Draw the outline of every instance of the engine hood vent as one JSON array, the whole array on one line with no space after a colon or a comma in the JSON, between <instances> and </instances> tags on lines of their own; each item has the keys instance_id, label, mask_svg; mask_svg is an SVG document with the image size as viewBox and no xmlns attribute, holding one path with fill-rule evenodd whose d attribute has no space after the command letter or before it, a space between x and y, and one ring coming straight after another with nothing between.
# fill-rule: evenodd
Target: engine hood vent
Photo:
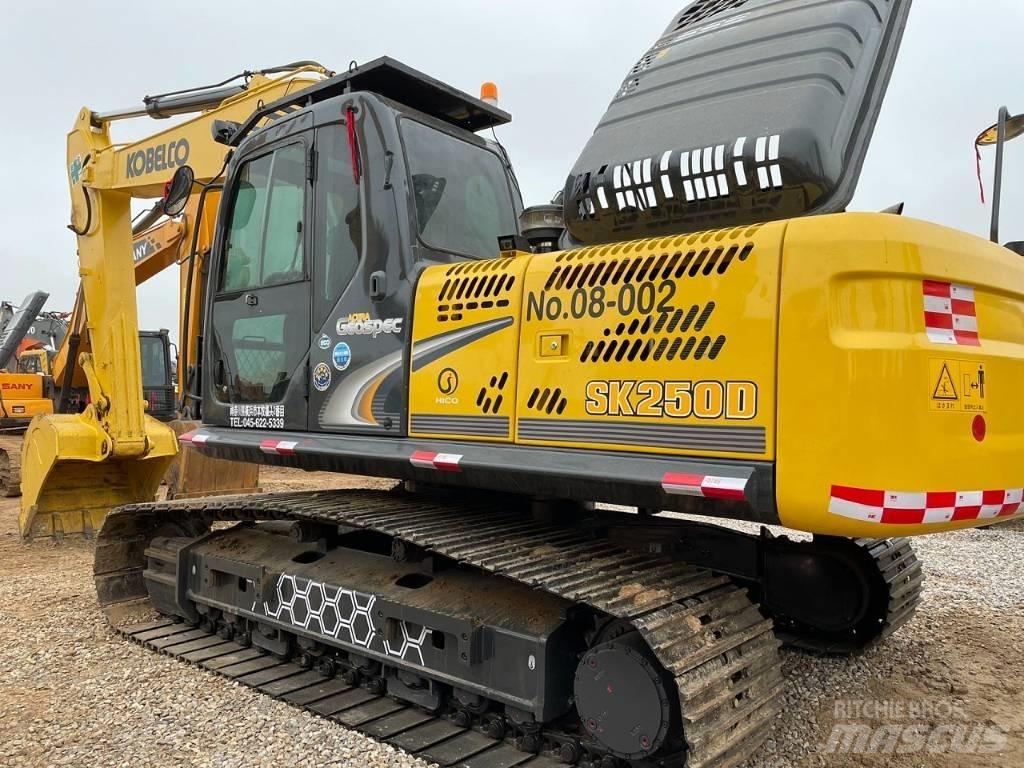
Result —
<instances>
[{"instance_id":1,"label":"engine hood vent","mask_svg":"<svg viewBox=\"0 0 1024 768\"><path fill-rule=\"evenodd\" d=\"M843 210L852 198L906 24L911 0L697 0L678 13L655 44L631 68L567 179L564 198L570 244L586 244L690 232Z\"/></svg>"}]
</instances>

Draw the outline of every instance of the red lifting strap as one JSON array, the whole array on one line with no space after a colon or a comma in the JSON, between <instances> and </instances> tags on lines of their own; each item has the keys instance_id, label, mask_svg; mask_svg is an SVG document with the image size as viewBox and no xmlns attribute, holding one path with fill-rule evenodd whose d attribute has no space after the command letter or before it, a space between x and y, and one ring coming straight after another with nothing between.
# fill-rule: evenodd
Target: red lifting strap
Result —
<instances>
[{"instance_id":1,"label":"red lifting strap","mask_svg":"<svg viewBox=\"0 0 1024 768\"><path fill-rule=\"evenodd\" d=\"M360 181L360 173L359 156L355 126L355 108L350 106L346 111L346 117L347 133L354 179L355 183L358 185Z\"/></svg>"}]
</instances>

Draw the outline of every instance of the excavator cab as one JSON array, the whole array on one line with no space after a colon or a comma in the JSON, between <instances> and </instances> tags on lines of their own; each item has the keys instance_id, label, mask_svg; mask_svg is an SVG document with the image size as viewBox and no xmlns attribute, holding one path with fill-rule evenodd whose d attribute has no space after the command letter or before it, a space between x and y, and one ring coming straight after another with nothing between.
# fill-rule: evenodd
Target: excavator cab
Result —
<instances>
[{"instance_id":1,"label":"excavator cab","mask_svg":"<svg viewBox=\"0 0 1024 768\"><path fill-rule=\"evenodd\" d=\"M17 363L17 372L23 374L35 374L47 376L50 374L49 356L46 349L27 349L18 356Z\"/></svg>"},{"instance_id":2,"label":"excavator cab","mask_svg":"<svg viewBox=\"0 0 1024 768\"><path fill-rule=\"evenodd\" d=\"M238 145L228 170L214 248L208 304L202 401L204 424L238 428L396 435L406 435L409 348L414 290L419 274L428 266L499 257L499 237L516 234L522 203L509 163L500 146L474 133L509 121L504 112L386 58L334 78L303 94L301 103L312 107L277 119L258 132L245 136L255 123L236 127L231 140ZM280 105L268 105L267 115L280 111Z\"/></svg>"}]
</instances>

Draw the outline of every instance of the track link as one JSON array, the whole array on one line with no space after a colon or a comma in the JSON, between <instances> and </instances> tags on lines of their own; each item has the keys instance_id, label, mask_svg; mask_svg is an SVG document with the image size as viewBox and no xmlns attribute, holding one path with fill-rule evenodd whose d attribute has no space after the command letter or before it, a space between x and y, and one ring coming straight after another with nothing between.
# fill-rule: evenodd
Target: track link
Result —
<instances>
[{"instance_id":1,"label":"track link","mask_svg":"<svg viewBox=\"0 0 1024 768\"><path fill-rule=\"evenodd\" d=\"M461 729L449 720L428 715L393 734L378 732L386 720L408 710L410 719L416 710L360 689L340 690L341 683L319 681L296 665L259 658L256 650L241 651L203 631L162 622L139 629L121 622L118 605L145 597L142 573L146 541L163 526L188 520L205 526L218 521L306 520L378 531L487 573L505 577L608 614L637 628L664 669L674 676L683 722L684 754L638 762L632 765L685 765L689 768L734 768L761 745L781 707L782 679L772 624L729 579L683 563L630 551L575 527L541 523L522 511L505 511L486 504L471 504L384 492L346 490L212 499L131 506L114 510L98 538L95 574L99 596L115 629L135 640L235 678L445 765L487 766L546 765L546 757L507 751L513 744L496 742L478 731ZM351 708L363 708L375 699L385 699L371 711L383 713L361 723L343 715ZM437 753L442 745L459 746L478 746L473 758ZM266 686L285 679L306 686L283 693ZM420 733L434 742L420 745L413 736Z\"/></svg>"},{"instance_id":2,"label":"track link","mask_svg":"<svg viewBox=\"0 0 1024 768\"><path fill-rule=\"evenodd\" d=\"M22 439L20 435L15 437L0 437L0 497L16 497L21 495L21 461Z\"/></svg>"},{"instance_id":3,"label":"track link","mask_svg":"<svg viewBox=\"0 0 1024 768\"><path fill-rule=\"evenodd\" d=\"M121 634L148 648L198 666L258 690L270 696L341 724L439 765L466 768L554 768L562 764L557 760L520 751L515 745L493 739L478 731L460 727L447 718L431 715L418 708L346 683L341 678L328 678L291 662L279 660L255 648L224 640L214 634L166 619L147 623L116 627Z\"/></svg>"}]
</instances>

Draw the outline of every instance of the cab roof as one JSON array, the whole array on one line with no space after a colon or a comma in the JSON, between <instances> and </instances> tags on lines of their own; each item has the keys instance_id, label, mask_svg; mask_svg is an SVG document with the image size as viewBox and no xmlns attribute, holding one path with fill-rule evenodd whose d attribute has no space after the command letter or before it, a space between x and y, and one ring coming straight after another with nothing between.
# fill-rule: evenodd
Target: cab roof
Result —
<instances>
[{"instance_id":1,"label":"cab roof","mask_svg":"<svg viewBox=\"0 0 1024 768\"><path fill-rule=\"evenodd\" d=\"M235 146L265 119L324 101L348 93L359 91L374 93L463 129L474 132L511 122L511 115L503 110L465 93L389 57L381 57L265 106L254 113L232 136L230 144Z\"/></svg>"}]
</instances>

